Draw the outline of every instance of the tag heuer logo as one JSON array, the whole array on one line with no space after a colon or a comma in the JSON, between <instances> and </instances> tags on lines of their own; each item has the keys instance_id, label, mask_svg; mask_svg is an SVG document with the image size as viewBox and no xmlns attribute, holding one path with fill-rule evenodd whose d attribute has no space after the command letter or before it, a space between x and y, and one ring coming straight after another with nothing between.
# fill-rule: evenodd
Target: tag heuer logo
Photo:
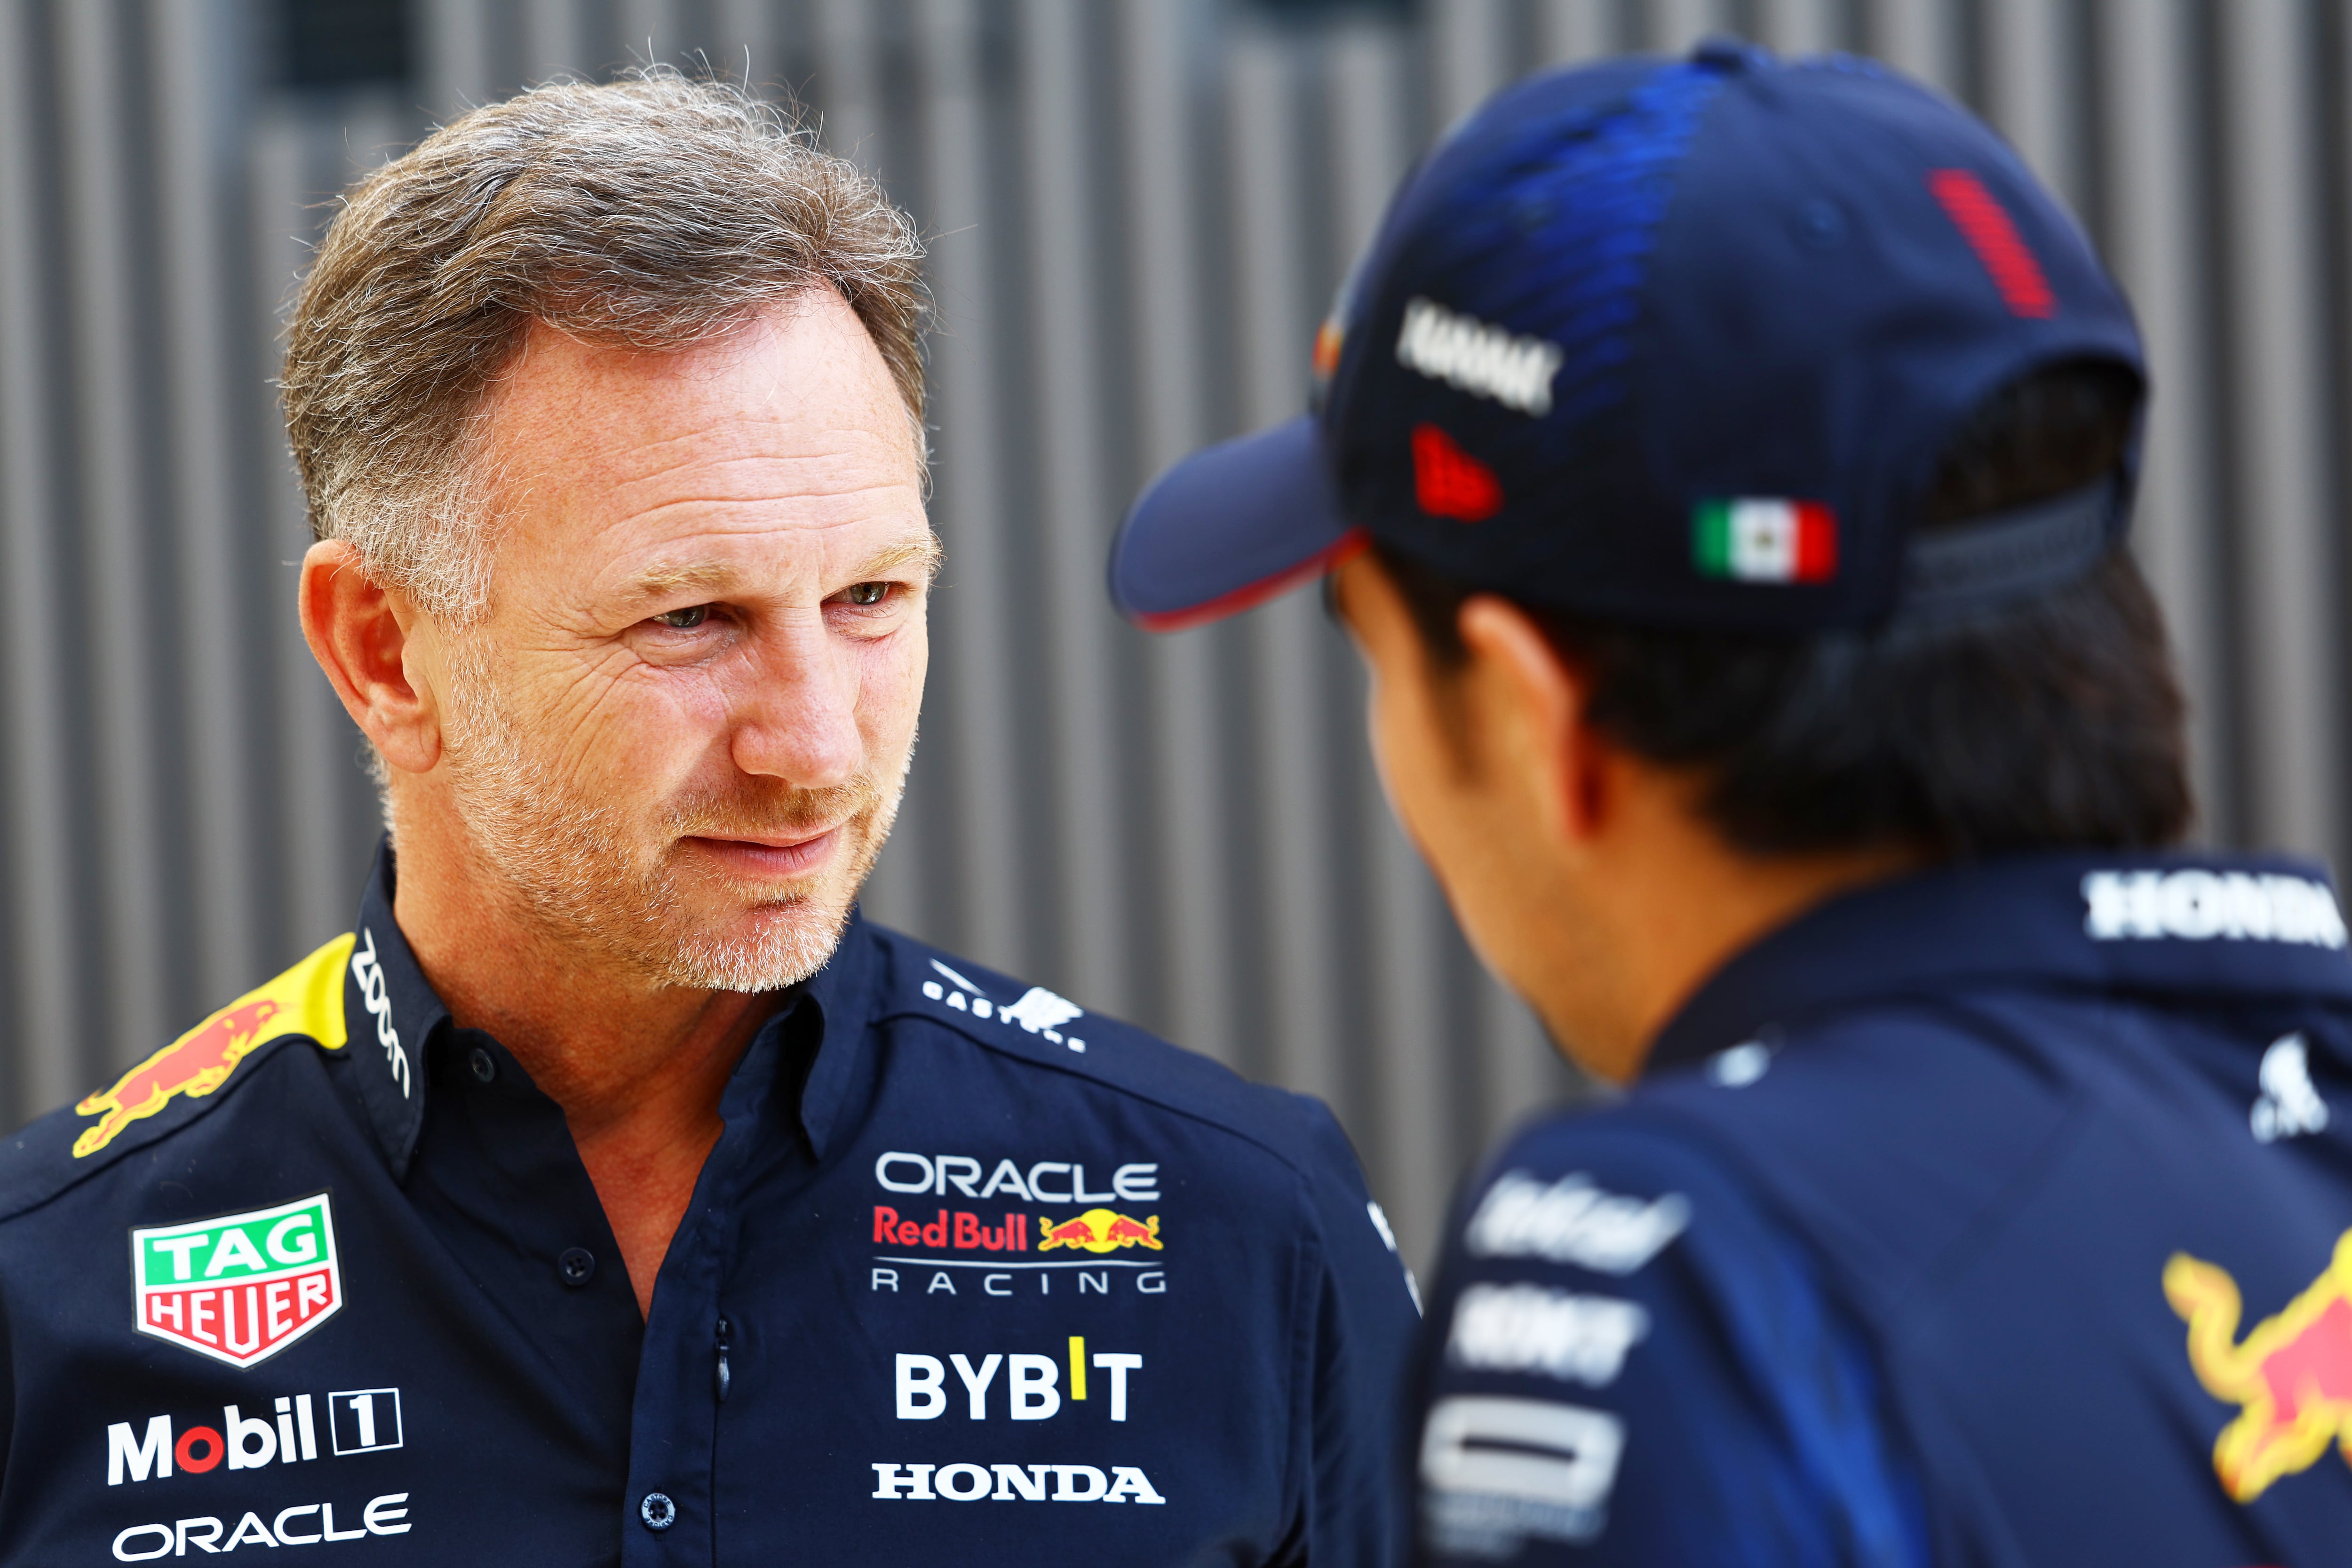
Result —
<instances>
[{"instance_id":1,"label":"tag heuer logo","mask_svg":"<svg viewBox=\"0 0 2352 1568\"><path fill-rule=\"evenodd\" d=\"M251 1366L301 1339L341 1308L342 1298L328 1194L322 1194L274 1207L131 1233L138 1331L236 1366Z\"/></svg>"}]
</instances>

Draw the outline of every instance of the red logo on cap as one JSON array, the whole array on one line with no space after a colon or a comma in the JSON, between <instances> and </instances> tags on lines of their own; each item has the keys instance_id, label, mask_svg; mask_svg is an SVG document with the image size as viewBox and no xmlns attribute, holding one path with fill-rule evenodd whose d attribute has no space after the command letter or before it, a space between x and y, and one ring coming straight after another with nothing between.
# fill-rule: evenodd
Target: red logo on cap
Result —
<instances>
[{"instance_id":1,"label":"red logo on cap","mask_svg":"<svg viewBox=\"0 0 2352 1568\"><path fill-rule=\"evenodd\" d=\"M1501 484L1492 470L1463 449L1444 430L1425 422L1412 428L1411 439L1418 505L1426 514L1474 523L1491 518L1500 510L1504 499Z\"/></svg>"},{"instance_id":2,"label":"red logo on cap","mask_svg":"<svg viewBox=\"0 0 2352 1568\"><path fill-rule=\"evenodd\" d=\"M2055 315L2058 302L2038 262L2019 234L2009 214L1973 173L1948 168L1932 173L1928 186L1981 261L2011 311L2020 317L2049 319Z\"/></svg>"}]
</instances>

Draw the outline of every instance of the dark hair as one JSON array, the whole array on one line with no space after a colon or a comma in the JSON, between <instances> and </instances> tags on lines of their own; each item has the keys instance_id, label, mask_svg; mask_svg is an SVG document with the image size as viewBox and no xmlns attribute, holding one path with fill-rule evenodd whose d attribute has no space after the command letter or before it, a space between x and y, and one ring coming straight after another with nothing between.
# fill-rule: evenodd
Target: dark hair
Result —
<instances>
[{"instance_id":1,"label":"dark hair","mask_svg":"<svg viewBox=\"0 0 2352 1568\"><path fill-rule=\"evenodd\" d=\"M1591 677L1591 721L1612 741L1648 761L1705 775L1704 813L1735 847L1759 854L1911 845L1951 858L2042 847L2145 848L2179 839L2194 814L2186 769L2184 708L2158 609L2131 554L2117 548L2076 583L2026 601L1931 619L1897 616L1876 628L1802 637L1618 627L1527 605L1563 658ZM2029 374L1987 400L1949 443L1922 513L1926 527L1947 526L2084 486L2116 466L2132 437L2141 391L2137 376L2119 364L2074 361ZM1378 555L1410 607L1441 684L1466 660L1457 618L1471 590L1384 546Z\"/></svg>"}]
</instances>

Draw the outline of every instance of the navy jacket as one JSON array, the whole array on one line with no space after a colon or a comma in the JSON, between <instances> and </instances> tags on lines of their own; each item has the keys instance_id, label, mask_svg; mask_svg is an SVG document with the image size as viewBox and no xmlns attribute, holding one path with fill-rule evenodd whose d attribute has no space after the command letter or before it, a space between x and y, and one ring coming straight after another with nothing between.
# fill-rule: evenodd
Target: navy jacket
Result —
<instances>
[{"instance_id":1,"label":"navy jacket","mask_svg":"<svg viewBox=\"0 0 2352 1568\"><path fill-rule=\"evenodd\" d=\"M1386 1557L1390 1410L1415 1315L1407 1280L1339 1128L1317 1101L1246 1084L1211 1062L863 921L750 1045L721 1100L723 1122L644 1319L562 1114L494 1038L452 1024L394 925L387 852L349 934L215 1016L101 1093L25 1128L0 1151L0 1562L51 1563L175 1559L274 1544L349 1547L352 1563L1364 1563Z\"/></svg>"},{"instance_id":2,"label":"navy jacket","mask_svg":"<svg viewBox=\"0 0 2352 1568\"><path fill-rule=\"evenodd\" d=\"M1664 1031L1643 1084L1610 1110L1532 1126L1470 1188L1452 1229L1418 1370L1409 1455L1423 1560L1488 1563L2307 1565L2352 1562L2352 966L2336 900L2317 870L2279 860L2053 855L1945 870L1841 897L1766 939L1719 971Z\"/></svg>"}]
</instances>

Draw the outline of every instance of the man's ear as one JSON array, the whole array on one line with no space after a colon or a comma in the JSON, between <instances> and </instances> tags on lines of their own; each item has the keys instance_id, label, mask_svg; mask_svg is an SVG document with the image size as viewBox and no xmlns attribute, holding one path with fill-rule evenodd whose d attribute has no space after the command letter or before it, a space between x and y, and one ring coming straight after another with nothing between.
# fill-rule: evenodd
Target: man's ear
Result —
<instances>
[{"instance_id":1,"label":"man's ear","mask_svg":"<svg viewBox=\"0 0 2352 1568\"><path fill-rule=\"evenodd\" d=\"M1547 827L1569 846L1590 838L1600 827L1608 805L1608 772L1601 745L1586 721L1591 683L1582 671L1564 660L1537 622L1522 608L1499 596L1481 594L1465 600L1459 612L1459 635L1471 658L1464 679L1482 712L1481 741L1492 765L1506 767L1538 789Z\"/></svg>"},{"instance_id":2,"label":"man's ear","mask_svg":"<svg viewBox=\"0 0 2352 1568\"><path fill-rule=\"evenodd\" d=\"M306 640L349 714L394 770L425 773L439 762L442 741L436 693L420 677L420 638L429 638L429 625L404 595L376 584L363 569L359 552L346 541L329 540L312 544L301 563L299 614Z\"/></svg>"}]
</instances>

